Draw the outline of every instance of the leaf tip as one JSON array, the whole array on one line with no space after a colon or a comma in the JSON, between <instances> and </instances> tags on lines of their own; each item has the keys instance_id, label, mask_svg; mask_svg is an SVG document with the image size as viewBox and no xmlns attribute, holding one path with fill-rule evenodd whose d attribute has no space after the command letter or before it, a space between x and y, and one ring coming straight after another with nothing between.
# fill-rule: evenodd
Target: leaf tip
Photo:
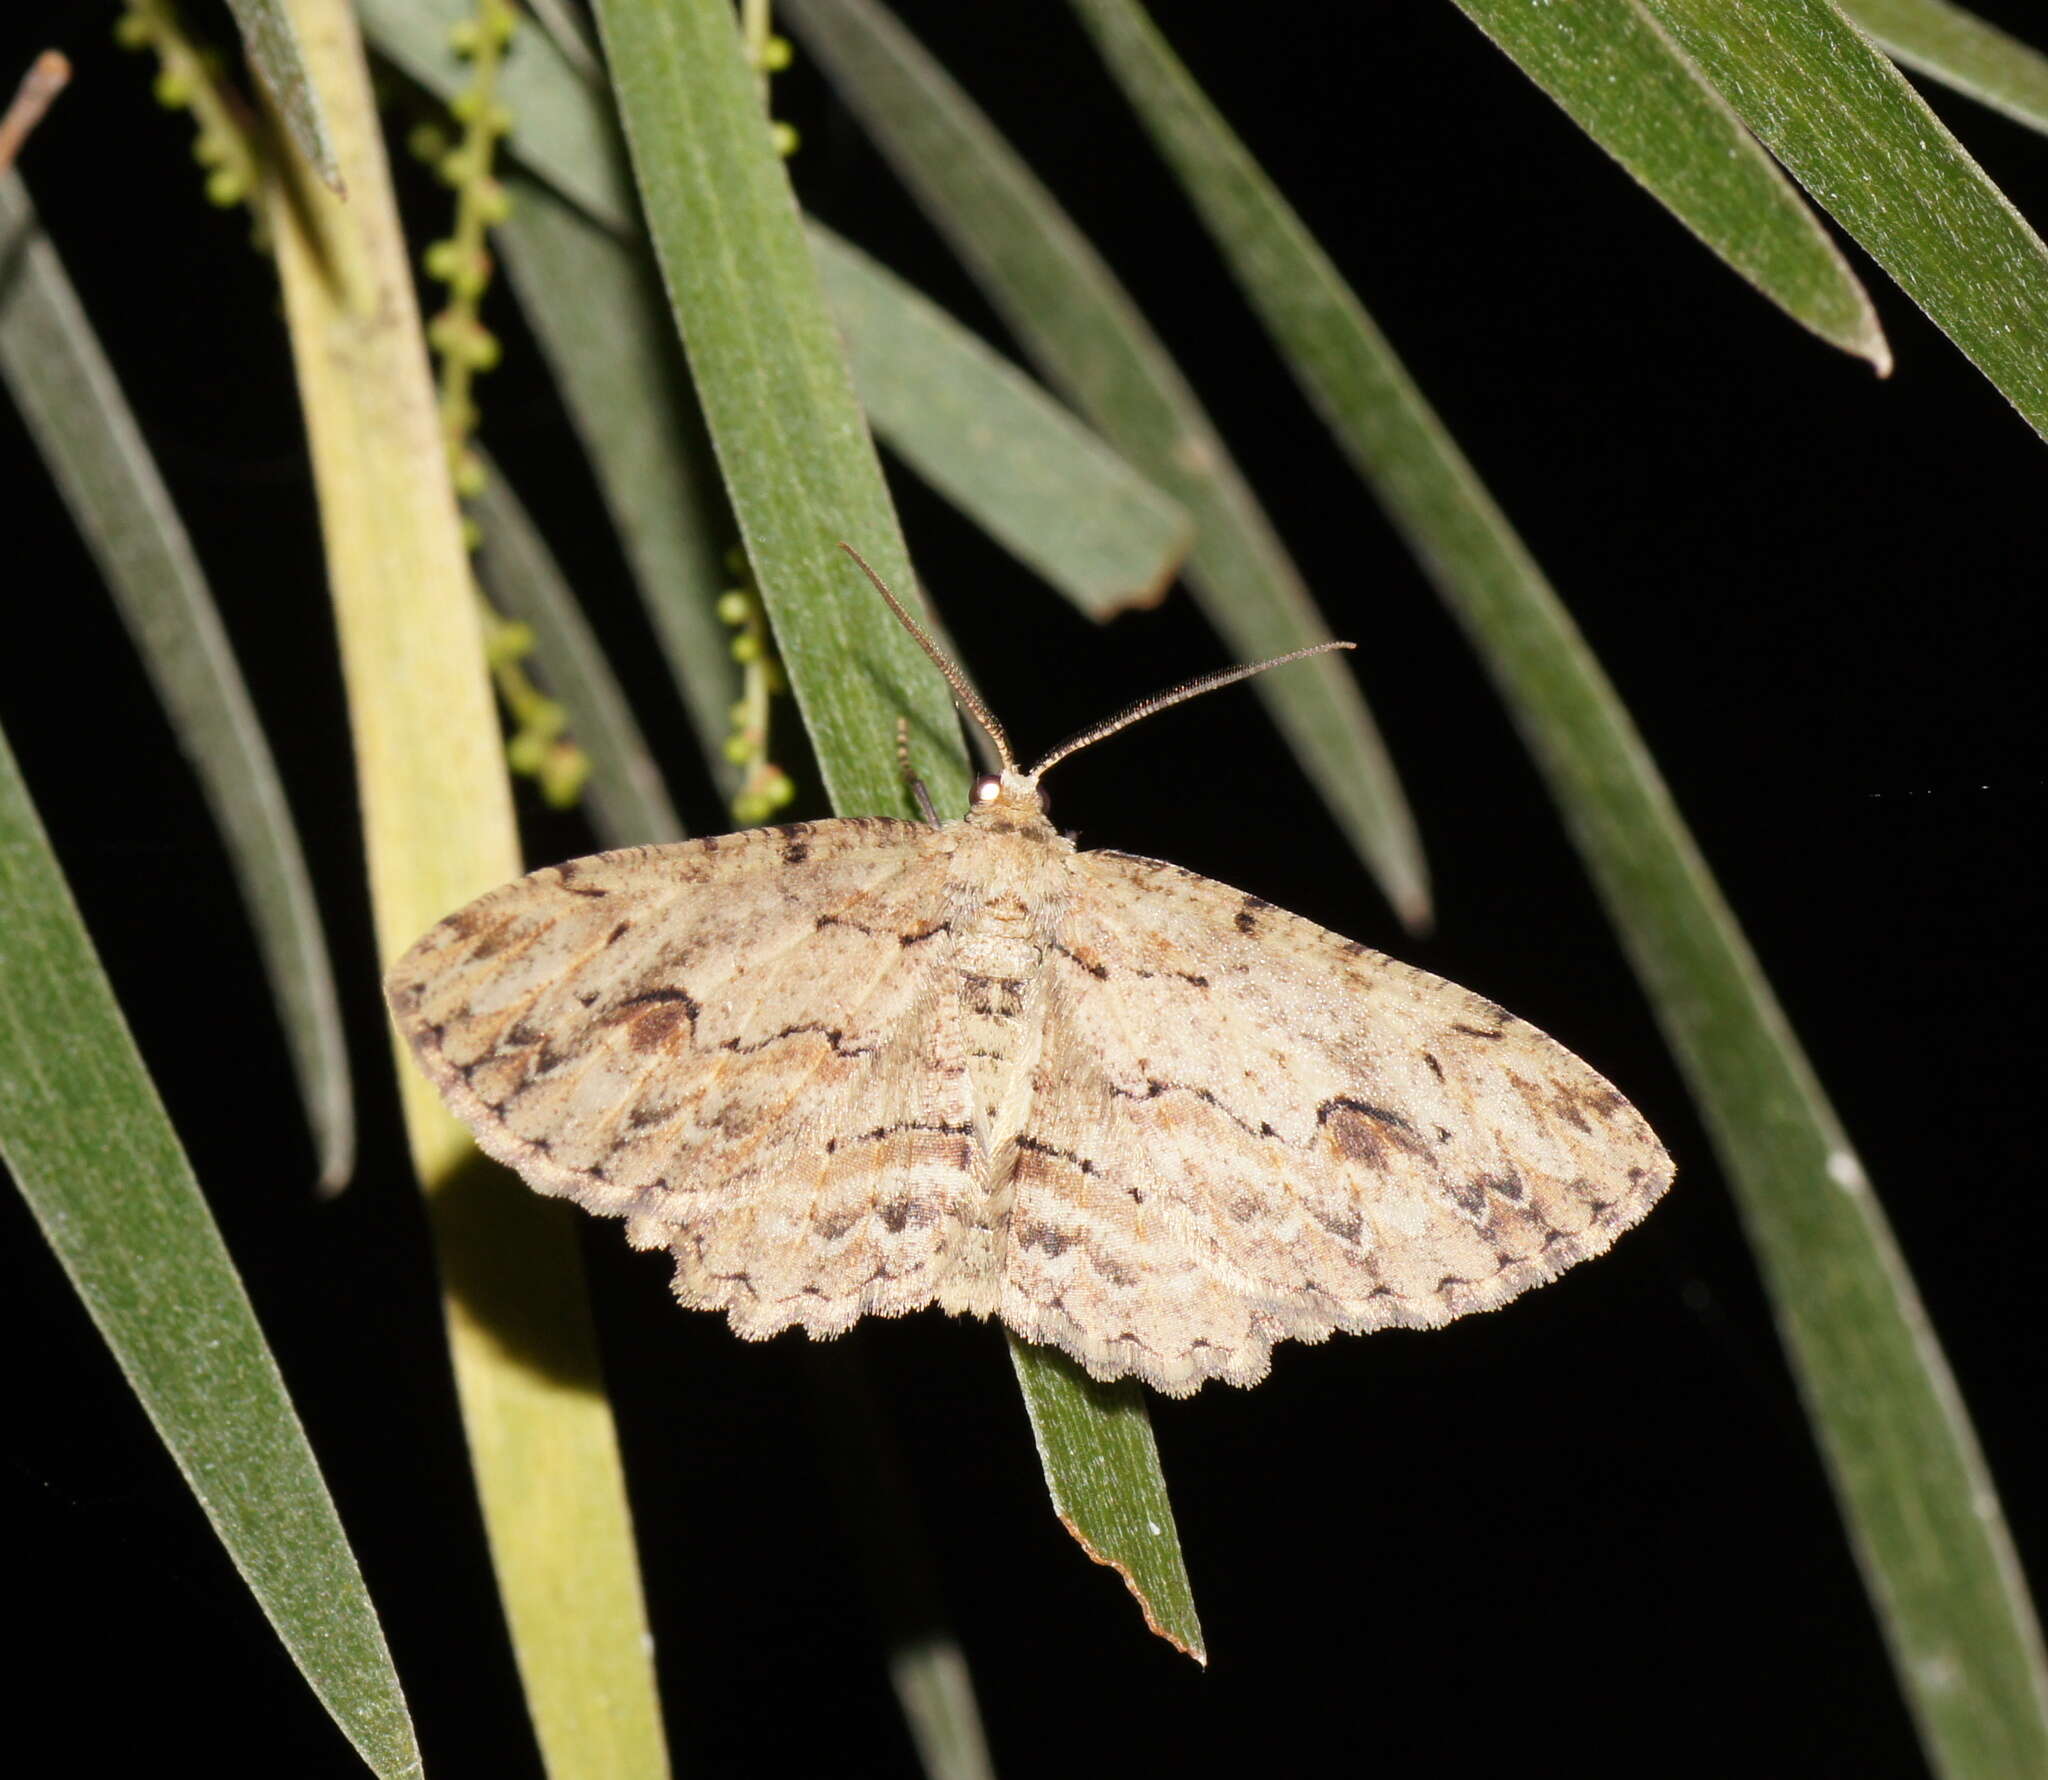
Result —
<instances>
[{"instance_id":1,"label":"leaf tip","mask_svg":"<svg viewBox=\"0 0 2048 1780\"><path fill-rule=\"evenodd\" d=\"M1129 1566L1097 1548L1083 1532L1075 1519L1064 1511L1057 1511L1061 1524L1089 1559L1118 1573L1140 1609L1141 1615L1148 1630L1206 1669L1208 1661L1206 1646L1191 1613L1185 1629L1179 1629L1167 1623L1155 1611L1154 1604Z\"/></svg>"}]
</instances>

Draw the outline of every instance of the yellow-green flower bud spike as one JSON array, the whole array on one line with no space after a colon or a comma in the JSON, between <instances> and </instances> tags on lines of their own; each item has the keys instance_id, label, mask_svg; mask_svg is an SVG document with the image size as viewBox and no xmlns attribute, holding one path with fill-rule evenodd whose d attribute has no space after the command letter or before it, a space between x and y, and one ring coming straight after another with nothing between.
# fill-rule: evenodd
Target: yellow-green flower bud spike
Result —
<instances>
[{"instance_id":1,"label":"yellow-green flower bud spike","mask_svg":"<svg viewBox=\"0 0 2048 1780\"><path fill-rule=\"evenodd\" d=\"M778 767L770 766L764 769L760 790L771 810L782 808L792 801L795 795L795 784L788 774Z\"/></svg>"},{"instance_id":2,"label":"yellow-green flower bud spike","mask_svg":"<svg viewBox=\"0 0 2048 1780\"><path fill-rule=\"evenodd\" d=\"M523 621L509 620L488 627L486 642L487 664L495 668L520 660L535 647L535 634L530 626Z\"/></svg>"},{"instance_id":3,"label":"yellow-green flower bud spike","mask_svg":"<svg viewBox=\"0 0 2048 1780\"><path fill-rule=\"evenodd\" d=\"M735 734L728 737L723 744L723 754L727 761L736 766L746 765L752 757L754 745L745 734Z\"/></svg>"},{"instance_id":4,"label":"yellow-green flower bud spike","mask_svg":"<svg viewBox=\"0 0 2048 1780\"><path fill-rule=\"evenodd\" d=\"M764 694L770 697L779 696L788 690L786 678L781 668L779 659L770 654L760 663Z\"/></svg>"},{"instance_id":5,"label":"yellow-green flower bud spike","mask_svg":"<svg viewBox=\"0 0 2048 1780\"><path fill-rule=\"evenodd\" d=\"M733 704L728 713L729 721L737 730L745 727L751 715L751 707L749 702L744 699Z\"/></svg>"},{"instance_id":6,"label":"yellow-green flower bud spike","mask_svg":"<svg viewBox=\"0 0 2048 1780\"><path fill-rule=\"evenodd\" d=\"M794 126L786 122L778 120L771 125L771 140L778 156L785 159L794 155L800 145L799 133Z\"/></svg>"},{"instance_id":7,"label":"yellow-green flower bud spike","mask_svg":"<svg viewBox=\"0 0 2048 1780\"><path fill-rule=\"evenodd\" d=\"M501 222L511 213L511 197L505 186L496 180L486 180L479 183L472 195L478 216L487 226Z\"/></svg>"},{"instance_id":8,"label":"yellow-green flower bud spike","mask_svg":"<svg viewBox=\"0 0 2048 1780\"><path fill-rule=\"evenodd\" d=\"M128 11L117 20L114 29L114 39L118 46L132 50L147 49L157 38L156 22L146 15Z\"/></svg>"},{"instance_id":9,"label":"yellow-green flower bud spike","mask_svg":"<svg viewBox=\"0 0 2048 1780\"><path fill-rule=\"evenodd\" d=\"M744 828L764 823L774 808L762 794L749 792L736 797L731 806L734 819Z\"/></svg>"},{"instance_id":10,"label":"yellow-green flower bud spike","mask_svg":"<svg viewBox=\"0 0 2048 1780\"><path fill-rule=\"evenodd\" d=\"M541 769L545 761L546 743L530 731L522 731L509 739L506 749L506 759L512 770L523 776L535 776Z\"/></svg>"},{"instance_id":11,"label":"yellow-green flower bud spike","mask_svg":"<svg viewBox=\"0 0 2048 1780\"><path fill-rule=\"evenodd\" d=\"M466 124L474 122L481 114L484 101L480 93L472 88L459 91L448 100L448 110L457 121Z\"/></svg>"},{"instance_id":12,"label":"yellow-green flower bud spike","mask_svg":"<svg viewBox=\"0 0 2048 1780\"><path fill-rule=\"evenodd\" d=\"M543 797L552 807L566 809L575 805L590 774L591 764L588 755L572 742L558 742L548 750L539 781Z\"/></svg>"},{"instance_id":13,"label":"yellow-green flower bud spike","mask_svg":"<svg viewBox=\"0 0 2048 1780\"><path fill-rule=\"evenodd\" d=\"M248 195L248 183L242 172L238 168L222 167L214 170L206 180L205 193L208 202L219 208L231 208L241 203Z\"/></svg>"},{"instance_id":14,"label":"yellow-green flower bud spike","mask_svg":"<svg viewBox=\"0 0 2048 1780\"><path fill-rule=\"evenodd\" d=\"M717 616L729 626L738 626L746 622L752 610L752 598L743 590L733 589L722 593L715 607Z\"/></svg>"},{"instance_id":15,"label":"yellow-green flower bud spike","mask_svg":"<svg viewBox=\"0 0 2048 1780\"><path fill-rule=\"evenodd\" d=\"M406 139L409 152L419 161L431 164L439 161L447 155L452 145L447 133L435 122L422 122L409 131Z\"/></svg>"},{"instance_id":16,"label":"yellow-green flower bud spike","mask_svg":"<svg viewBox=\"0 0 2048 1780\"><path fill-rule=\"evenodd\" d=\"M466 499L474 498L483 492L488 482L488 476L481 459L471 452L464 451L454 466L453 479L455 491L459 497Z\"/></svg>"},{"instance_id":17,"label":"yellow-green flower bud spike","mask_svg":"<svg viewBox=\"0 0 2048 1780\"><path fill-rule=\"evenodd\" d=\"M760 661L763 651L763 645L758 635L748 632L736 637L730 646L731 659L744 666Z\"/></svg>"},{"instance_id":18,"label":"yellow-green flower bud spike","mask_svg":"<svg viewBox=\"0 0 2048 1780\"><path fill-rule=\"evenodd\" d=\"M158 103L168 109L181 109L190 104L193 97L193 88L187 76L180 71L167 68L160 71L153 85L153 93Z\"/></svg>"},{"instance_id":19,"label":"yellow-green flower bud spike","mask_svg":"<svg viewBox=\"0 0 2048 1780\"><path fill-rule=\"evenodd\" d=\"M759 66L763 72L771 74L783 71L790 66L793 58L793 47L788 39L779 35L770 35L762 45Z\"/></svg>"},{"instance_id":20,"label":"yellow-green flower bud spike","mask_svg":"<svg viewBox=\"0 0 2048 1780\"><path fill-rule=\"evenodd\" d=\"M483 546L483 530L474 518L465 516L461 523L461 532L464 548L467 553L473 555Z\"/></svg>"},{"instance_id":21,"label":"yellow-green flower bud spike","mask_svg":"<svg viewBox=\"0 0 2048 1780\"><path fill-rule=\"evenodd\" d=\"M430 243L424 251L422 263L428 275L442 282L451 282L460 258L460 248L453 239L441 239Z\"/></svg>"}]
</instances>

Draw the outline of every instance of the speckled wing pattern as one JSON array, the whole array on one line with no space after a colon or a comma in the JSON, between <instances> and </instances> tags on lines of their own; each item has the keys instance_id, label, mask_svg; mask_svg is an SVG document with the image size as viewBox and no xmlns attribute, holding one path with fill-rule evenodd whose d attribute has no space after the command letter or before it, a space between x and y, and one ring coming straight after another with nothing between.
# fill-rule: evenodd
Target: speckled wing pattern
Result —
<instances>
[{"instance_id":1,"label":"speckled wing pattern","mask_svg":"<svg viewBox=\"0 0 2048 1780\"><path fill-rule=\"evenodd\" d=\"M1133 1373L1173 1395L1215 1378L1246 1386L1265 1376L1273 1342L1398 1325L1431 1326L1498 1305L1606 1247L1647 1211L1671 1180L1671 1160L1627 1100L1563 1046L1474 993L1372 951L1266 902L1168 864L1101 851L1082 855L1048 995L1043 1075L1058 1088L1034 1100L1020 1152L1000 1315L1026 1339L1060 1344L1099 1377Z\"/></svg>"},{"instance_id":2,"label":"speckled wing pattern","mask_svg":"<svg viewBox=\"0 0 2048 1780\"><path fill-rule=\"evenodd\" d=\"M916 942L943 888L944 861L929 858L931 828L855 818L601 855L533 873L473 903L432 930L394 969L386 986L400 1025L430 1077L485 1150L542 1191L624 1219L635 1246L675 1250L677 1296L687 1306L727 1310L738 1333L761 1338L792 1325L831 1336L864 1314L896 1315L929 1304L986 1314L991 1302L984 1195L979 1189L946 974Z\"/></svg>"},{"instance_id":3,"label":"speckled wing pattern","mask_svg":"<svg viewBox=\"0 0 2048 1780\"><path fill-rule=\"evenodd\" d=\"M603 855L536 872L451 915L399 961L386 985L401 1031L483 1148L543 1191L623 1219L636 1246L673 1250L681 1302L720 1310L750 1339L798 1326L817 1336L924 1306L1000 1318L1025 1339L1061 1346L1098 1378L1133 1375L1170 1394L1264 1377L1274 1342L1391 1325L1428 1326L1498 1304L1612 1243L1669 1183L1671 1162L1627 1100L1563 1047L1479 997L1209 879L1120 853L1076 853L1021 785L1019 798L940 826L844 819Z\"/></svg>"}]
</instances>

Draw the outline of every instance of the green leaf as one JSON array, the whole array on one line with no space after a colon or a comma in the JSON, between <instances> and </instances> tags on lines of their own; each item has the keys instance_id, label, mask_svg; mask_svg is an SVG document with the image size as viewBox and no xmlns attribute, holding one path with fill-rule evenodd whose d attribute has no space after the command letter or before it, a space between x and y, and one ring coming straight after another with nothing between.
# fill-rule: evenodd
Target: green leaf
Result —
<instances>
[{"instance_id":1,"label":"green leaf","mask_svg":"<svg viewBox=\"0 0 2048 1780\"><path fill-rule=\"evenodd\" d=\"M1154 604L1162 597L1193 532L1190 517L1022 374L947 315L850 244L814 222L808 231L831 311L840 325L860 396L879 437L929 483L1091 618L1103 620L1128 607Z\"/></svg>"},{"instance_id":2,"label":"green leaf","mask_svg":"<svg viewBox=\"0 0 2048 1780\"><path fill-rule=\"evenodd\" d=\"M227 0L249 59L291 134L296 147L329 189L341 194L343 187L335 152L318 99L307 72L304 54L284 0Z\"/></svg>"},{"instance_id":3,"label":"green leaf","mask_svg":"<svg viewBox=\"0 0 2048 1780\"><path fill-rule=\"evenodd\" d=\"M1895 60L2037 130L2048 131L2048 56L1945 0L1838 0L1841 11Z\"/></svg>"},{"instance_id":4,"label":"green leaf","mask_svg":"<svg viewBox=\"0 0 2048 1780\"><path fill-rule=\"evenodd\" d=\"M1191 512L1198 527L1184 577L1210 622L1245 659L1277 655L1329 637L1296 570L1189 387L1113 275L1018 157L940 67L872 0L789 0L782 10L974 275L1034 363L1128 461ZM1428 922L1427 882L1418 839L1390 761L1347 667L1328 655L1293 673L1262 678L1254 688L1402 920L1412 927Z\"/></svg>"},{"instance_id":5,"label":"green leaf","mask_svg":"<svg viewBox=\"0 0 2048 1780\"><path fill-rule=\"evenodd\" d=\"M373 1771L394 1780L421 1770L411 1725L377 1618L312 1453L235 1270L114 998L2 735L0 739L0 1120L0 1153L64 1269L232 1560L317 1696Z\"/></svg>"},{"instance_id":6,"label":"green leaf","mask_svg":"<svg viewBox=\"0 0 2048 1780\"><path fill-rule=\"evenodd\" d=\"M734 579L722 561L732 529L657 274L642 243L625 241L594 223L538 180L514 173L507 180L513 208L494 233L495 245L586 451L713 783L730 796L739 776L723 752L742 678L730 654L732 634L716 617L717 596ZM589 325L592 314L606 317L602 328Z\"/></svg>"},{"instance_id":7,"label":"green leaf","mask_svg":"<svg viewBox=\"0 0 2048 1780\"><path fill-rule=\"evenodd\" d=\"M1936 1764L1950 1776L2048 1773L2048 1717L2039 1636L1991 1482L1942 1353L1865 1175L1632 723L1555 594L1340 276L1129 0L1074 0L1305 389L1407 535L1493 675L1550 786L1688 1078L1732 1181L1905 1690Z\"/></svg>"},{"instance_id":8,"label":"green leaf","mask_svg":"<svg viewBox=\"0 0 2048 1780\"><path fill-rule=\"evenodd\" d=\"M2038 432L2048 435L2048 356L2040 348L2048 329L2048 249L1905 80L1826 0L1776 0L1768 7L1730 6L1723 0L1645 0L1750 128L1808 190L1977 365Z\"/></svg>"},{"instance_id":9,"label":"green leaf","mask_svg":"<svg viewBox=\"0 0 2048 1780\"><path fill-rule=\"evenodd\" d=\"M1149 1629L1204 1666L1207 1654L1141 1388L1129 1378L1106 1384L1091 1378L1063 1353L1010 1339L1010 1353L1024 1393L1036 1445L1053 1493L1053 1505L1064 1526L1092 1559L1119 1572L1137 1601Z\"/></svg>"},{"instance_id":10,"label":"green leaf","mask_svg":"<svg viewBox=\"0 0 2048 1780\"><path fill-rule=\"evenodd\" d=\"M949 693L916 645L868 590L836 544L850 541L894 588L910 589L909 564L873 451L729 6L714 0L604 0L599 15L647 220L729 497L834 806L843 814L912 812L895 753L896 718L910 716L919 767L941 807L965 808L968 778Z\"/></svg>"},{"instance_id":11,"label":"green leaf","mask_svg":"<svg viewBox=\"0 0 2048 1780\"><path fill-rule=\"evenodd\" d=\"M896 714L910 715L918 764L945 807L965 807L966 760L945 685L833 546L842 537L854 542L909 594L903 549L862 419L730 10L719 0L604 0L599 13L648 219L728 488L833 800L842 813L908 810L893 743ZM1153 1456L1135 1450L1108 1415L1084 1416L1056 1458L1095 1470L1135 1502L1164 1493ZM1074 1494L1070 1478L1049 1477L1056 1499Z\"/></svg>"},{"instance_id":12,"label":"green leaf","mask_svg":"<svg viewBox=\"0 0 2048 1780\"><path fill-rule=\"evenodd\" d=\"M414 293L413 274L389 185L368 72L346 0L291 0L349 188L345 205L304 177L284 154L264 192L321 510L321 528L347 691L379 955L392 960L446 913L517 874L520 862L479 620ZM538 1197L483 1159L409 1057L399 1063L407 1136L436 1240L453 1372L501 1600L541 1758L553 1775L662 1780L669 1770L616 1432L599 1375L571 1208Z\"/></svg>"},{"instance_id":13,"label":"green leaf","mask_svg":"<svg viewBox=\"0 0 2048 1780\"><path fill-rule=\"evenodd\" d=\"M319 1182L333 1190L347 1182L356 1154L353 1101L336 989L308 872L274 764L201 569L119 386L17 174L0 175L0 371L107 583L218 824L248 911L317 1147Z\"/></svg>"},{"instance_id":14,"label":"green leaf","mask_svg":"<svg viewBox=\"0 0 2048 1780\"><path fill-rule=\"evenodd\" d=\"M588 755L591 772L583 795L593 824L607 848L682 840L686 832L668 797L662 777L622 691L558 565L499 466L487 462L488 478L470 506L482 534L478 571L499 610L531 626L536 643L530 665L537 679L560 701L569 714L568 737Z\"/></svg>"},{"instance_id":15,"label":"green leaf","mask_svg":"<svg viewBox=\"0 0 2048 1780\"><path fill-rule=\"evenodd\" d=\"M1575 0L1570 7L1530 6L1526 0L1456 0L1464 12L1597 143L1717 255L1796 320L1830 343L1870 361L1883 376L1892 359L1870 300L1830 237L1766 153L1637 0Z\"/></svg>"}]
</instances>

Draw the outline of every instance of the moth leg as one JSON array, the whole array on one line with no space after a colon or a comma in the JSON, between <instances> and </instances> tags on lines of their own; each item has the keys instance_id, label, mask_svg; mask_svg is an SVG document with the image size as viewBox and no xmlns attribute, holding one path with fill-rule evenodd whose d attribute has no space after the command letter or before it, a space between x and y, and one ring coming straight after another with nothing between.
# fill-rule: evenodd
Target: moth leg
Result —
<instances>
[{"instance_id":1,"label":"moth leg","mask_svg":"<svg viewBox=\"0 0 2048 1780\"><path fill-rule=\"evenodd\" d=\"M899 714L897 721L897 756L904 779L928 824L938 828L941 824L926 786L916 773L911 761L909 743L909 719Z\"/></svg>"}]
</instances>

